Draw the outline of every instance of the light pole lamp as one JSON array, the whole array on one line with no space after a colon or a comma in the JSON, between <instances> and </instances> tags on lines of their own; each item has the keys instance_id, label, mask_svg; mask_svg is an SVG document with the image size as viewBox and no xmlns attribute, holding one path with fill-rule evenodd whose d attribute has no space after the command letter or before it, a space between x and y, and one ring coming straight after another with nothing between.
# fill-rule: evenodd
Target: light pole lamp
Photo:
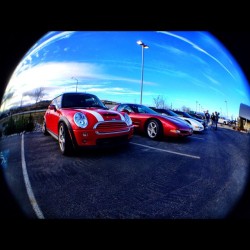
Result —
<instances>
[{"instance_id":1,"label":"light pole lamp","mask_svg":"<svg viewBox=\"0 0 250 250\"><path fill-rule=\"evenodd\" d=\"M141 46L142 48L142 59L141 74L141 89L140 100L140 104L142 104L142 96L143 86L143 82L144 66L144 49L150 48L149 47L149 46L145 44L141 41L139 41L141 40L137 41L137 44Z\"/></svg>"},{"instance_id":2,"label":"light pole lamp","mask_svg":"<svg viewBox=\"0 0 250 250\"><path fill-rule=\"evenodd\" d=\"M71 78L74 79L77 81L76 84L76 93L77 91L78 83L78 79L74 77Z\"/></svg>"}]
</instances>

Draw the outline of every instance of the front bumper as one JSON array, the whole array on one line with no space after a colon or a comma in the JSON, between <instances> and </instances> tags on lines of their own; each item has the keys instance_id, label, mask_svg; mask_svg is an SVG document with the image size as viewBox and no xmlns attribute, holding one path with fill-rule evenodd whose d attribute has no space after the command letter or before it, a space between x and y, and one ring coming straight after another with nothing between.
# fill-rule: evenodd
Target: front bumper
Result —
<instances>
[{"instance_id":1,"label":"front bumper","mask_svg":"<svg viewBox=\"0 0 250 250\"><path fill-rule=\"evenodd\" d=\"M73 132L77 146L81 147L88 146L95 146L107 144L117 144L122 143L128 141L132 138L134 131L134 130L133 126L129 126L131 127L128 127L127 131L118 131L114 132L108 131L105 133L100 133L96 130L82 130L84 129L73 130Z\"/></svg>"}]
</instances>

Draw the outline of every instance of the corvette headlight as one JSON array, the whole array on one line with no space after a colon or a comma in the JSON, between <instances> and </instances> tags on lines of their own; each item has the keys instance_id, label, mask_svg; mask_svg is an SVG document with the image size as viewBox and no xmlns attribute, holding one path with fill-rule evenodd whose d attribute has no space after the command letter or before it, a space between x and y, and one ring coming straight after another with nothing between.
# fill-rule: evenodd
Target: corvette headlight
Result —
<instances>
[{"instance_id":1,"label":"corvette headlight","mask_svg":"<svg viewBox=\"0 0 250 250\"><path fill-rule=\"evenodd\" d=\"M174 129L169 131L175 133L177 134L180 134L181 133L180 130Z\"/></svg>"},{"instance_id":2,"label":"corvette headlight","mask_svg":"<svg viewBox=\"0 0 250 250\"><path fill-rule=\"evenodd\" d=\"M128 126L132 125L132 121L128 114L126 112L124 115L125 121Z\"/></svg>"},{"instance_id":3,"label":"corvette headlight","mask_svg":"<svg viewBox=\"0 0 250 250\"><path fill-rule=\"evenodd\" d=\"M81 128L83 128L87 127L88 123L87 117L82 113L78 112L74 114L74 121L77 126Z\"/></svg>"}]
</instances>

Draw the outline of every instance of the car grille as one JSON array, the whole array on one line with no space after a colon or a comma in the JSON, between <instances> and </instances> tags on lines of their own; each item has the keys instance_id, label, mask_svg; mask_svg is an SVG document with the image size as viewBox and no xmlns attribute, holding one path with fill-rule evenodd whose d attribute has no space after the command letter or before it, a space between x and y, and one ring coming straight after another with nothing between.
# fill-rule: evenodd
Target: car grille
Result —
<instances>
[{"instance_id":1,"label":"car grille","mask_svg":"<svg viewBox=\"0 0 250 250\"><path fill-rule=\"evenodd\" d=\"M181 134L184 135L189 135L190 133L190 131L184 130L180 130Z\"/></svg>"},{"instance_id":2,"label":"car grille","mask_svg":"<svg viewBox=\"0 0 250 250\"><path fill-rule=\"evenodd\" d=\"M107 117L115 117L119 118L120 116L117 114L110 113L106 114L102 114L102 116Z\"/></svg>"},{"instance_id":3,"label":"car grille","mask_svg":"<svg viewBox=\"0 0 250 250\"><path fill-rule=\"evenodd\" d=\"M128 142L128 137L127 135L125 136L120 136L107 138L97 139L96 141L96 145L99 146L105 146L118 145L123 144Z\"/></svg>"},{"instance_id":4,"label":"car grille","mask_svg":"<svg viewBox=\"0 0 250 250\"><path fill-rule=\"evenodd\" d=\"M107 121L105 122L101 122L97 123L94 127L96 129L96 133L99 134L116 133L122 132L129 131L129 129L126 123L122 121Z\"/></svg>"}]
</instances>

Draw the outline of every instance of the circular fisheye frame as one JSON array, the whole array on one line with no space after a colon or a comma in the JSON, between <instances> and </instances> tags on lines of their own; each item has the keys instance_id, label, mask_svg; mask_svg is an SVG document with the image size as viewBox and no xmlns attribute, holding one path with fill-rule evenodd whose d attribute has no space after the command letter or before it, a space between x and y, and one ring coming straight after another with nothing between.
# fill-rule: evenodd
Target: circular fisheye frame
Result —
<instances>
[{"instance_id":1,"label":"circular fisheye frame","mask_svg":"<svg viewBox=\"0 0 250 250\"><path fill-rule=\"evenodd\" d=\"M240 66L223 44L211 33L203 31L52 31L42 37L29 49L11 74L1 102L0 112L0 148L1 170L12 195L27 218L50 219L122 219L210 219L227 218L243 196L248 181L249 169L249 149L250 113L249 84ZM76 146L82 149L76 152ZM84 99L77 98L84 94Z\"/></svg>"}]
</instances>

